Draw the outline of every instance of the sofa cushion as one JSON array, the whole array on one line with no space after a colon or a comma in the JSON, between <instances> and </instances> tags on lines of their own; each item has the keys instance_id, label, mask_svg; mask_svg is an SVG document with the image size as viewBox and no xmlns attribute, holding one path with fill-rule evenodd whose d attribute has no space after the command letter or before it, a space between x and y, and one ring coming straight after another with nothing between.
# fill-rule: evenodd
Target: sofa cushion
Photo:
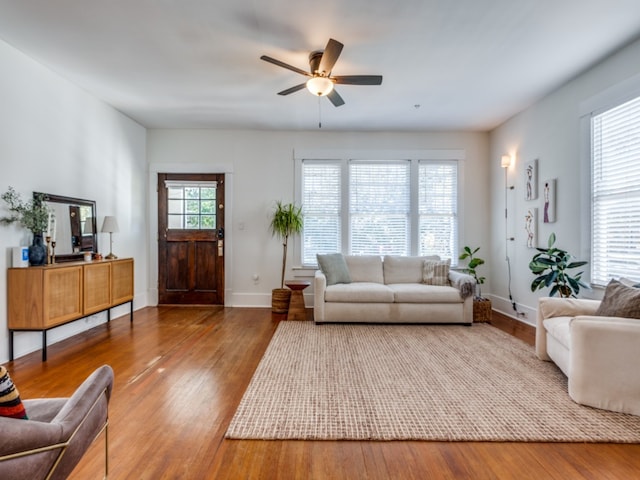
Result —
<instances>
[{"instance_id":1,"label":"sofa cushion","mask_svg":"<svg viewBox=\"0 0 640 480\"><path fill-rule=\"evenodd\" d=\"M554 317L544 320L543 323L544 327L548 335L550 335L566 348L570 350L570 322L573 317Z\"/></svg>"},{"instance_id":2,"label":"sofa cushion","mask_svg":"<svg viewBox=\"0 0 640 480\"><path fill-rule=\"evenodd\" d=\"M352 282L371 282L384 284L382 260L380 256L374 255L345 255L345 260L349 270L349 274Z\"/></svg>"},{"instance_id":3,"label":"sofa cushion","mask_svg":"<svg viewBox=\"0 0 640 480\"><path fill-rule=\"evenodd\" d=\"M386 255L383 262L384 278L384 284L414 283L421 283L423 276L423 264L425 260L432 260L437 261L441 259L437 256L406 256Z\"/></svg>"},{"instance_id":4,"label":"sofa cushion","mask_svg":"<svg viewBox=\"0 0 640 480\"><path fill-rule=\"evenodd\" d=\"M325 302L365 303L392 303L394 299L394 295L392 290L383 284L374 282L354 282L347 284L339 284L328 286L325 291Z\"/></svg>"},{"instance_id":5,"label":"sofa cushion","mask_svg":"<svg viewBox=\"0 0 640 480\"><path fill-rule=\"evenodd\" d=\"M347 265L343 253L335 253L333 254L317 254L317 262L327 281L327 285L331 285L339 283L350 283L351 279Z\"/></svg>"},{"instance_id":6,"label":"sofa cushion","mask_svg":"<svg viewBox=\"0 0 640 480\"><path fill-rule=\"evenodd\" d=\"M401 283L397 284L386 285L393 291L394 297L395 303L461 303L464 301L456 288L448 286L437 286L418 283Z\"/></svg>"},{"instance_id":7,"label":"sofa cushion","mask_svg":"<svg viewBox=\"0 0 640 480\"><path fill-rule=\"evenodd\" d=\"M450 285L449 280L450 259L446 259L440 261L424 260L423 265L423 275L422 282L428 285L433 285L446 286Z\"/></svg>"},{"instance_id":8,"label":"sofa cushion","mask_svg":"<svg viewBox=\"0 0 640 480\"><path fill-rule=\"evenodd\" d=\"M620 317L640 319L640 289L628 286L616 280L611 280L607 286L604 295L599 307L595 314L597 316Z\"/></svg>"}]
</instances>

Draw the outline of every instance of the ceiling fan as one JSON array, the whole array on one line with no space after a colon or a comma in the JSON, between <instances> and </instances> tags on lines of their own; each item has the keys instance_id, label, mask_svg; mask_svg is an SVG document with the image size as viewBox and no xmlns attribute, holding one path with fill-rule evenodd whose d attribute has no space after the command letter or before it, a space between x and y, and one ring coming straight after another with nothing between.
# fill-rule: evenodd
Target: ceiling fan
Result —
<instances>
[{"instance_id":1,"label":"ceiling fan","mask_svg":"<svg viewBox=\"0 0 640 480\"><path fill-rule=\"evenodd\" d=\"M309 56L310 72L305 71L273 58L265 55L259 57L263 60L303 75L310 78L305 82L277 93L281 95L289 95L306 87L312 94L319 96L327 96L331 103L336 107L343 105L344 101L334 88L334 84L357 85L380 85L382 81L382 75L358 75L332 76L331 72L340 55L344 45L333 39L329 39L324 51L320 50L311 52Z\"/></svg>"}]
</instances>

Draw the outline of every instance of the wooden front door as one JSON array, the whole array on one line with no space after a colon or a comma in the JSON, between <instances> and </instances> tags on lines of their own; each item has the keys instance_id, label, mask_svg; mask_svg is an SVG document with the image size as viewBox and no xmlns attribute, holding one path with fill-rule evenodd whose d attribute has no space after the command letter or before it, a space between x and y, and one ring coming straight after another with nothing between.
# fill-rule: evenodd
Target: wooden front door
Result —
<instances>
[{"instance_id":1,"label":"wooden front door","mask_svg":"<svg viewBox=\"0 0 640 480\"><path fill-rule=\"evenodd\" d=\"M158 174L158 204L159 304L224 305L224 174Z\"/></svg>"}]
</instances>

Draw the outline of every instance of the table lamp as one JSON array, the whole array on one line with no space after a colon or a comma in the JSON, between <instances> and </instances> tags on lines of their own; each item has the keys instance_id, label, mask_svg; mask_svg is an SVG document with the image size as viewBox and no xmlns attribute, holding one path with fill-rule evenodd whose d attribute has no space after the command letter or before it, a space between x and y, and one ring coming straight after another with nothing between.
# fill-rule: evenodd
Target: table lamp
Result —
<instances>
[{"instance_id":1,"label":"table lamp","mask_svg":"<svg viewBox=\"0 0 640 480\"><path fill-rule=\"evenodd\" d=\"M117 256L113 254L112 249L112 234L119 232L119 230L116 218L113 216L105 216L102 227L101 232L109 233L110 239L110 253L104 258L109 259L117 259Z\"/></svg>"}]
</instances>

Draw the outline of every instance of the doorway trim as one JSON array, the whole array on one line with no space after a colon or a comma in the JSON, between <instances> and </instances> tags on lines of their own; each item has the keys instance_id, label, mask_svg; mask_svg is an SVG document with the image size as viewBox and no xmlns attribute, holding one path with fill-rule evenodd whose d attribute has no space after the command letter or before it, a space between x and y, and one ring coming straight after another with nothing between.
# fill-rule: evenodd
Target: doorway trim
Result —
<instances>
[{"instance_id":1,"label":"doorway trim","mask_svg":"<svg viewBox=\"0 0 640 480\"><path fill-rule=\"evenodd\" d=\"M224 283L225 287L224 296L224 302L226 306L231 306L231 293L233 289L232 279L233 235L233 201L233 166L226 164L174 163L158 163L149 165L149 171L147 183L148 197L148 208L147 212L148 226L147 236L149 269L148 273L149 291L148 306L158 306L158 219L157 178L158 173L225 173L225 238Z\"/></svg>"}]
</instances>

